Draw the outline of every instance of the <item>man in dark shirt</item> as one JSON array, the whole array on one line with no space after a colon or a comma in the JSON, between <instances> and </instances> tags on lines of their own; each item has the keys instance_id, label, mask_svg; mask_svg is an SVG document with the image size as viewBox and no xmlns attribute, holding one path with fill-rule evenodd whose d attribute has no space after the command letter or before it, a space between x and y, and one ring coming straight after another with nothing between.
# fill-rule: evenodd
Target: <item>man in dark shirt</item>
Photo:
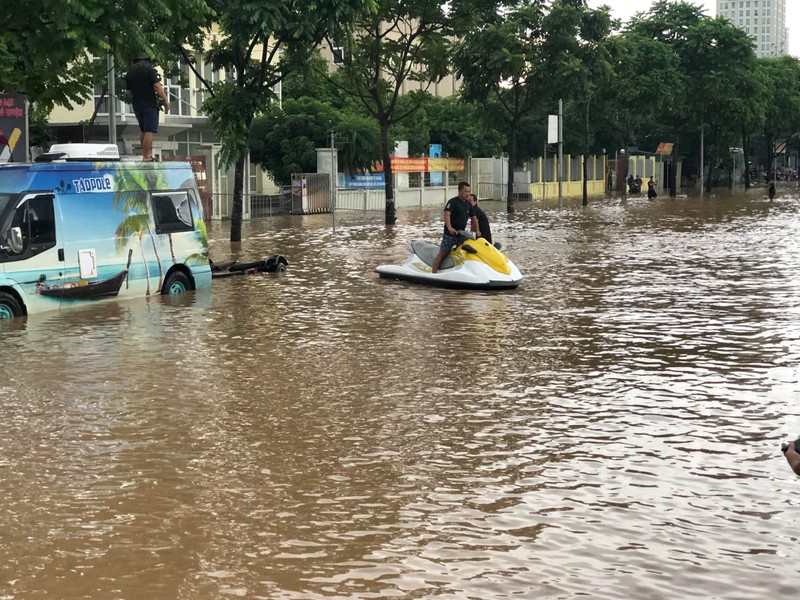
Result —
<instances>
[{"instance_id":1,"label":"man in dark shirt","mask_svg":"<svg viewBox=\"0 0 800 600\"><path fill-rule=\"evenodd\" d=\"M437 273L442 260L449 254L453 246L457 245L457 231L465 229L469 219L473 232L478 226L472 206L469 201L471 194L471 185L466 182L460 182L458 186L458 196L449 200L445 206L443 214L444 224L443 236L439 251L432 264L432 273Z\"/></svg>"},{"instance_id":2,"label":"man in dark shirt","mask_svg":"<svg viewBox=\"0 0 800 600\"><path fill-rule=\"evenodd\" d=\"M489 244L493 244L489 222L487 217L483 210L478 205L477 195L471 194L470 199L470 203L473 208L477 222L478 228L475 232L477 236L485 239Z\"/></svg>"},{"instance_id":3,"label":"man in dark shirt","mask_svg":"<svg viewBox=\"0 0 800 600\"><path fill-rule=\"evenodd\" d=\"M798 452L798 448L800 448L800 442L797 440L796 440L782 444L782 449L790 466L795 473L800 476L800 452Z\"/></svg>"},{"instance_id":4,"label":"man in dark shirt","mask_svg":"<svg viewBox=\"0 0 800 600\"><path fill-rule=\"evenodd\" d=\"M162 98L167 113L170 108L169 99L161 83L160 77L147 54L143 53L136 55L133 59L133 65L126 75L126 87L131 93L133 109L141 131L142 161L153 161L152 150L153 136L158 130L159 113L158 96Z\"/></svg>"}]
</instances>

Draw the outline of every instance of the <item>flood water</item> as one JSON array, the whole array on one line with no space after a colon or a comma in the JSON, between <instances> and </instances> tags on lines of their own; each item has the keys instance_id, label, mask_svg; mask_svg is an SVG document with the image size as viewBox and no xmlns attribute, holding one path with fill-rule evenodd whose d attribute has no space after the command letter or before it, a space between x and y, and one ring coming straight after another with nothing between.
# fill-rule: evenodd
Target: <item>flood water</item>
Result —
<instances>
[{"instance_id":1,"label":"flood water","mask_svg":"<svg viewBox=\"0 0 800 600\"><path fill-rule=\"evenodd\" d=\"M245 224L242 249L230 248L226 223L210 226L212 258L253 260L280 252L290 261L285 275L216 279L211 291L174 299L134 300L5 323L0 331L0 599L433 598L477 599L522 598L791 598L800 592L800 484L780 454L779 443L800 433L800 196L795 188L769 203L763 190L701 198L605 200L547 208L525 203L509 218L502 204L485 203L495 235L526 277L523 287L511 292L459 292L379 280L373 267L403 260L406 238L440 239L441 208L400 211L398 225L387 231L380 216L342 215L334 234L330 215L278 218Z\"/></svg>"}]
</instances>

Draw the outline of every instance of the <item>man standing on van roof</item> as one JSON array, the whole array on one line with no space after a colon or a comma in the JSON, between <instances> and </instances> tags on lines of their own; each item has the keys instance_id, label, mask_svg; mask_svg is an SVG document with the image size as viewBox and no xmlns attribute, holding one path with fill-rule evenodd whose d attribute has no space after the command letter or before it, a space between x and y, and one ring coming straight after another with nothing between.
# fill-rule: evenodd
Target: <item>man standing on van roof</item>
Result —
<instances>
[{"instance_id":1,"label":"man standing on van roof","mask_svg":"<svg viewBox=\"0 0 800 600\"><path fill-rule=\"evenodd\" d=\"M131 92L133 109L141 131L142 160L148 162L153 160L152 153L153 136L158 130L159 112L158 97L162 98L167 113L170 108L170 101L161 83L161 79L147 53L140 53L133 57L133 65L126 75L126 88Z\"/></svg>"}]
</instances>

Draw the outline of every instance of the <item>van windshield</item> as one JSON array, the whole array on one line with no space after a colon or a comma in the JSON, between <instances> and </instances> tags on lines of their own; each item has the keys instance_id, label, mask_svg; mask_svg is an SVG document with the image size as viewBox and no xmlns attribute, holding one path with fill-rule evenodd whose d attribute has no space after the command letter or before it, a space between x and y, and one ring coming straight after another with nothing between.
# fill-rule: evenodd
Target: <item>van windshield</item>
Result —
<instances>
[{"instance_id":1,"label":"van windshield","mask_svg":"<svg viewBox=\"0 0 800 600\"><path fill-rule=\"evenodd\" d=\"M8 194L0 193L0 220L5 212L7 207L18 194ZM2 222L0 221L0 226L2 226Z\"/></svg>"}]
</instances>

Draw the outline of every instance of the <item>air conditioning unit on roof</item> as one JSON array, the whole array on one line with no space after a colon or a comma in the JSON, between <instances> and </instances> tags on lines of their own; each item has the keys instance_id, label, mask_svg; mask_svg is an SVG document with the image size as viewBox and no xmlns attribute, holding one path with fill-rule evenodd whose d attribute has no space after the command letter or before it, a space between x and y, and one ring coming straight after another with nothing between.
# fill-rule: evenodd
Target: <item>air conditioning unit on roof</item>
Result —
<instances>
[{"instance_id":1,"label":"air conditioning unit on roof","mask_svg":"<svg viewBox=\"0 0 800 600\"><path fill-rule=\"evenodd\" d=\"M49 160L84 161L117 161L120 159L119 150L115 144L91 143L68 143L64 144L56 144L52 145L48 153L37 157L37 161L42 162Z\"/></svg>"}]
</instances>

